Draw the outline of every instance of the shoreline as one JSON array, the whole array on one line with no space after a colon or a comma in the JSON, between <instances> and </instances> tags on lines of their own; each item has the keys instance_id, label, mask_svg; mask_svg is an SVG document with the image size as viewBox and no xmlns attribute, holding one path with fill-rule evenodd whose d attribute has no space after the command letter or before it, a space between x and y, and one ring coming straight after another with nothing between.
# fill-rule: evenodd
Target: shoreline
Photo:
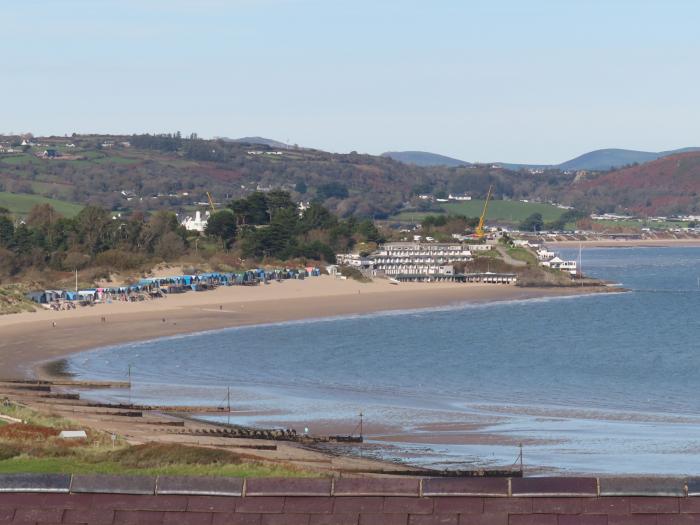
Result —
<instances>
[{"instance_id":1,"label":"shoreline","mask_svg":"<svg viewBox=\"0 0 700 525\"><path fill-rule=\"evenodd\" d=\"M523 288L514 286L470 283L403 283L397 286L381 281L366 283L336 280L323 276L299 281L289 281L254 287L221 287L213 291L178 295L141 303L121 303L103 304L74 311L44 311L16 314L0 317L0 330L4 334L0 346L0 379L50 379L54 376L46 369L48 364L70 355L101 347L179 335L245 326L336 317L449 306L462 303L484 303L611 292L615 289L599 287Z\"/></svg>"},{"instance_id":2,"label":"shoreline","mask_svg":"<svg viewBox=\"0 0 700 525\"><path fill-rule=\"evenodd\" d=\"M652 248L667 247L700 247L700 239L696 238L686 238L684 239L639 239L617 240L608 239L594 240L554 240L550 241L545 239L541 241L548 246L553 247L565 248L582 246L592 248L626 248L637 247L641 248L646 247Z\"/></svg>"},{"instance_id":3,"label":"shoreline","mask_svg":"<svg viewBox=\"0 0 700 525\"><path fill-rule=\"evenodd\" d=\"M31 379L49 380L66 379L57 370L56 363L70 355L106 346L230 328L379 313L448 307L461 304L477 304L587 295L619 291L608 287L523 288L514 286L473 283L407 283L392 285L385 281L366 283L338 280L324 276L298 281L287 281L254 287L222 287L209 292L183 294L141 303L114 303L68 311L45 311L0 317L0 380ZM82 401L72 402L52 401L20 388L6 391L12 398L37 410L61 414L85 426L123 436L132 444L151 442L179 442L192 444L230 447L257 445L260 441L238 440L234 443L214 436L208 440L162 433L137 418L122 418L118 421L102 409L97 413ZM400 467L393 461L358 457L341 445L328 450L291 443L273 442L277 448L273 451L255 451L245 447L244 454L275 463L290 464L323 471L394 472L411 464ZM184 422L187 428L221 428L218 424L196 419ZM184 420L173 413L159 414L157 410L148 417L163 421ZM59 390L75 391L71 387Z\"/></svg>"}]
</instances>

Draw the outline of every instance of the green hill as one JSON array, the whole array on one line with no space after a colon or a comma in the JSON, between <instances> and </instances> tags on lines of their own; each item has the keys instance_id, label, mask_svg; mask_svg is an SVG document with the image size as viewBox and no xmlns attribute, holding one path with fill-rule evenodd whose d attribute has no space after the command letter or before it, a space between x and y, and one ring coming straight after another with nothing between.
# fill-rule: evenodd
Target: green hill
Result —
<instances>
[{"instance_id":1,"label":"green hill","mask_svg":"<svg viewBox=\"0 0 700 525\"><path fill-rule=\"evenodd\" d=\"M388 157L400 162L407 164L426 167L431 166L445 166L449 167L464 166L470 165L471 163L454 158L434 153L419 151L399 151L397 152L386 152L381 155L384 157Z\"/></svg>"},{"instance_id":2,"label":"green hill","mask_svg":"<svg viewBox=\"0 0 700 525\"><path fill-rule=\"evenodd\" d=\"M47 203L54 207L59 213L67 217L73 217L79 213L83 206L60 200L44 197L37 195L17 194L6 192L0 192L0 206L9 209L11 213L17 216L22 217L26 216L34 205Z\"/></svg>"}]
</instances>

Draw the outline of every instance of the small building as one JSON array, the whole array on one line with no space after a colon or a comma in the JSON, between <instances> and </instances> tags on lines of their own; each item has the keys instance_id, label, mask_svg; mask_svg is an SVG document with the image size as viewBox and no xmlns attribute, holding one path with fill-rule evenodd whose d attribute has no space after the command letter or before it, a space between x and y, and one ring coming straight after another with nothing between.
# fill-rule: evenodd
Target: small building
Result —
<instances>
[{"instance_id":1,"label":"small building","mask_svg":"<svg viewBox=\"0 0 700 525\"><path fill-rule=\"evenodd\" d=\"M373 265L371 259L367 257L364 257L359 254L336 254L336 260L339 265L343 265L353 267L359 269L372 269Z\"/></svg>"},{"instance_id":2,"label":"small building","mask_svg":"<svg viewBox=\"0 0 700 525\"><path fill-rule=\"evenodd\" d=\"M41 157L46 158L51 158L49 159L57 158L61 156L59 151L55 149L46 149L41 155Z\"/></svg>"},{"instance_id":3,"label":"small building","mask_svg":"<svg viewBox=\"0 0 700 525\"><path fill-rule=\"evenodd\" d=\"M549 268L566 272L574 276L577 274L577 262L573 260L566 261L557 256L549 260L541 262L541 265Z\"/></svg>"},{"instance_id":4,"label":"small building","mask_svg":"<svg viewBox=\"0 0 700 525\"><path fill-rule=\"evenodd\" d=\"M210 212L208 210L203 217L200 211L196 211L195 215L194 217L188 216L181 222L181 225L185 227L186 230L191 231L196 231L202 233L205 231L208 220L210 216Z\"/></svg>"},{"instance_id":5,"label":"small building","mask_svg":"<svg viewBox=\"0 0 700 525\"><path fill-rule=\"evenodd\" d=\"M447 198L451 201L471 201L472 197L470 195L464 194L449 194Z\"/></svg>"}]
</instances>

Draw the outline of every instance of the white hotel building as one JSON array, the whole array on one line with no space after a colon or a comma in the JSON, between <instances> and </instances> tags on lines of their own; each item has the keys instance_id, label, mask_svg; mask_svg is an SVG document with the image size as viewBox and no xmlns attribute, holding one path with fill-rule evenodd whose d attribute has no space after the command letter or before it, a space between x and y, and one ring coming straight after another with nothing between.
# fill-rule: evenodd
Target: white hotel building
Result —
<instances>
[{"instance_id":1,"label":"white hotel building","mask_svg":"<svg viewBox=\"0 0 700 525\"><path fill-rule=\"evenodd\" d=\"M382 245L374 252L365 258L350 254L337 256L338 263L372 270L376 274L383 274L390 277L403 276L449 277L454 275L453 262L468 262L472 260L472 256L468 246L462 244L452 243L393 242Z\"/></svg>"}]
</instances>

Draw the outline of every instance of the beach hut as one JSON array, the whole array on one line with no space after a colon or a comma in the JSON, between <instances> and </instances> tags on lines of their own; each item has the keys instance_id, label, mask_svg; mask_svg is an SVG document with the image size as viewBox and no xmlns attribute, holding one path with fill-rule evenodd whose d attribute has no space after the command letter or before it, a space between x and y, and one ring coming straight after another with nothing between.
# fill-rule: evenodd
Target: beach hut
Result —
<instances>
[{"instance_id":1,"label":"beach hut","mask_svg":"<svg viewBox=\"0 0 700 525\"><path fill-rule=\"evenodd\" d=\"M26 298L30 300L39 304L47 304L48 302L45 291L33 291L35 292L30 292L26 294Z\"/></svg>"}]
</instances>

